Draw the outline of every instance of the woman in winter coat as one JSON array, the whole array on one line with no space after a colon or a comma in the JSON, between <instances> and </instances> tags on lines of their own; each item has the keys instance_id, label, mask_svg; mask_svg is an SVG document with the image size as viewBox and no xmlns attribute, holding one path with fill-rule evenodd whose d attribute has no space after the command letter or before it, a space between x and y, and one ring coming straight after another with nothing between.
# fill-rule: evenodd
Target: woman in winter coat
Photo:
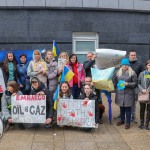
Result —
<instances>
[{"instance_id":1,"label":"woman in winter coat","mask_svg":"<svg viewBox=\"0 0 150 150\"><path fill-rule=\"evenodd\" d=\"M10 125L14 125L13 122L11 115L11 96L18 95L22 95L22 93L23 92L19 91L19 87L17 83L15 82L17 81L9 81L7 84L7 90L3 93L2 100L2 119L9 123ZM19 123L19 128L21 129L25 129L24 125L21 123Z\"/></svg>"},{"instance_id":2,"label":"woman in winter coat","mask_svg":"<svg viewBox=\"0 0 150 150\"><path fill-rule=\"evenodd\" d=\"M71 54L73 55L70 55L69 60L69 65L66 66L70 69L70 70L74 72L74 76L73 77L70 81L69 84L71 88L73 97L73 99L78 99L79 95L80 95L81 87L82 82L84 82L85 74L83 66L83 64L79 63L76 55L75 54Z\"/></svg>"},{"instance_id":3,"label":"woman in winter coat","mask_svg":"<svg viewBox=\"0 0 150 150\"><path fill-rule=\"evenodd\" d=\"M27 58L25 54L21 54L23 55L20 55L20 64L17 65L18 77L18 83L20 87L20 91L25 95L28 95L29 94L31 89L30 82L30 78L27 74L27 69L29 64L27 63L26 58Z\"/></svg>"},{"instance_id":4,"label":"woman in winter coat","mask_svg":"<svg viewBox=\"0 0 150 150\"><path fill-rule=\"evenodd\" d=\"M53 98L52 94L39 79L38 77L32 77L31 80L31 90L32 88L30 95L46 95L46 114L45 127L48 128L52 126L53 110ZM38 126L34 124L30 124L29 126L30 128L33 127Z\"/></svg>"},{"instance_id":5,"label":"woman in winter coat","mask_svg":"<svg viewBox=\"0 0 150 150\"><path fill-rule=\"evenodd\" d=\"M126 122L125 129L129 129L130 128L131 116L131 111L132 101L135 100L134 88L136 87L137 83L137 77L135 73L131 68L129 63L129 59L127 58L123 58L121 62L121 66L120 68L113 77L113 80L115 88L117 88L116 91L116 105L117 103L120 107L121 120L117 123L117 126L124 124L125 118L125 113L126 115ZM118 85L118 89L117 87Z\"/></svg>"},{"instance_id":6,"label":"woman in winter coat","mask_svg":"<svg viewBox=\"0 0 150 150\"><path fill-rule=\"evenodd\" d=\"M55 59L54 57L53 59L53 55L52 51L47 51L45 60L47 64L48 72L47 70L48 83L48 87L51 93L53 94L55 91L57 87L58 83L58 79L57 75L58 71L58 64L56 60Z\"/></svg>"},{"instance_id":7,"label":"woman in winter coat","mask_svg":"<svg viewBox=\"0 0 150 150\"><path fill-rule=\"evenodd\" d=\"M17 66L17 62L15 57L13 53L12 52L8 52L6 55L6 57L3 64L3 69L6 81L5 80L6 83L10 81L14 81L18 82L18 77Z\"/></svg>"},{"instance_id":8,"label":"woman in winter coat","mask_svg":"<svg viewBox=\"0 0 150 150\"><path fill-rule=\"evenodd\" d=\"M88 84L85 84L84 87L84 93L79 96L79 99L88 100L95 100L95 123L98 124L99 120L99 114L98 101L98 97L94 94L92 90L92 86ZM93 128L82 128L86 131L89 131Z\"/></svg>"},{"instance_id":9,"label":"woman in winter coat","mask_svg":"<svg viewBox=\"0 0 150 150\"><path fill-rule=\"evenodd\" d=\"M145 68L146 66L146 70L145 70L142 72L140 74L138 78L138 87L140 92L145 93L150 92L150 78L145 76L150 76L150 61L149 59L146 63ZM150 101L146 103L140 103L140 117L141 123L139 127L141 129L143 129L144 128L145 116L145 109L146 111L146 122L145 127L146 130L150 130L149 126L150 116Z\"/></svg>"},{"instance_id":10,"label":"woman in winter coat","mask_svg":"<svg viewBox=\"0 0 150 150\"><path fill-rule=\"evenodd\" d=\"M41 83L42 81L47 88L47 66L46 62L42 59L41 54L39 50L34 50L33 55L33 59L34 60L30 61L27 71L27 75L31 78L34 76L36 76L40 79Z\"/></svg>"}]
</instances>

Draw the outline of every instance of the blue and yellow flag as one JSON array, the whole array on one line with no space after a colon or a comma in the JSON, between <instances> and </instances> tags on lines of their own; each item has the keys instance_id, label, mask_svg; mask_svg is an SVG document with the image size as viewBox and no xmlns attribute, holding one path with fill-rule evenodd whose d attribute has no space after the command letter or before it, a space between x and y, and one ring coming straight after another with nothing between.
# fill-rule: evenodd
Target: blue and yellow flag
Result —
<instances>
[{"instance_id":1,"label":"blue and yellow flag","mask_svg":"<svg viewBox=\"0 0 150 150\"><path fill-rule=\"evenodd\" d=\"M60 83L64 81L68 81L68 82L73 78L74 74L67 66L64 66L64 67L60 81Z\"/></svg>"},{"instance_id":2,"label":"blue and yellow flag","mask_svg":"<svg viewBox=\"0 0 150 150\"><path fill-rule=\"evenodd\" d=\"M52 53L53 51L53 56L55 57L60 55L60 52L56 43L54 39L53 44L53 48Z\"/></svg>"},{"instance_id":3,"label":"blue and yellow flag","mask_svg":"<svg viewBox=\"0 0 150 150\"><path fill-rule=\"evenodd\" d=\"M58 85L54 95L54 107L55 111L57 108L57 101L59 97L59 85Z\"/></svg>"},{"instance_id":4,"label":"blue and yellow flag","mask_svg":"<svg viewBox=\"0 0 150 150\"><path fill-rule=\"evenodd\" d=\"M65 65L61 76L60 83L60 84L65 81L69 81L68 82L73 78L74 74L74 73L66 66ZM59 87L60 89L59 84L55 92L54 97L54 108L56 111L57 107L57 101L59 98Z\"/></svg>"}]
</instances>

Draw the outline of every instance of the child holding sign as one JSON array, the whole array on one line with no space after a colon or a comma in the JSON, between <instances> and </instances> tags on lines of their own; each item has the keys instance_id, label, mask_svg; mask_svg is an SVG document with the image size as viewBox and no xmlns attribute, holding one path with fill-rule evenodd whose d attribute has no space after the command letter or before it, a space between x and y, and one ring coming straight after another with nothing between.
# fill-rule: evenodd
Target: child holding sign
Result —
<instances>
[{"instance_id":1,"label":"child holding sign","mask_svg":"<svg viewBox=\"0 0 150 150\"><path fill-rule=\"evenodd\" d=\"M19 87L17 83L14 81L9 81L7 84L7 90L3 93L2 100L2 119L8 122L10 126L11 125L15 125L13 123L13 121L11 117L11 96L13 96L17 94L18 95L22 95L22 93L23 92L19 91ZM23 130L25 129L24 125L21 123L19 123L19 128Z\"/></svg>"}]
</instances>

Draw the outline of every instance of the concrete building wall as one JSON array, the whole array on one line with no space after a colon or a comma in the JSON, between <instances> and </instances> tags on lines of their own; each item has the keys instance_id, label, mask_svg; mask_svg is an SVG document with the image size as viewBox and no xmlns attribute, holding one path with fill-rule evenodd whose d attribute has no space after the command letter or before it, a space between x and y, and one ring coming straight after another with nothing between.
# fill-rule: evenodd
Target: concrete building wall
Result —
<instances>
[{"instance_id":1,"label":"concrete building wall","mask_svg":"<svg viewBox=\"0 0 150 150\"><path fill-rule=\"evenodd\" d=\"M107 9L113 9L130 10L140 10L149 11L150 9L150 0L0 0L0 7L52 7L69 8L71 7L76 8L91 8L102 9L100 8Z\"/></svg>"},{"instance_id":2,"label":"concrete building wall","mask_svg":"<svg viewBox=\"0 0 150 150\"><path fill-rule=\"evenodd\" d=\"M150 13L127 12L109 11L100 10L102 11L90 10L80 10L50 9L16 9L10 9L6 10L2 9L4 10L0 10L0 50L7 49L7 50L20 49L30 49L41 48L52 49L52 41L55 39L59 45L60 50L66 50L70 53L72 53L72 32L95 32L99 33L99 48L110 48L123 50L127 50L136 49L138 52L138 57L144 61L149 58L150 42Z\"/></svg>"}]
</instances>

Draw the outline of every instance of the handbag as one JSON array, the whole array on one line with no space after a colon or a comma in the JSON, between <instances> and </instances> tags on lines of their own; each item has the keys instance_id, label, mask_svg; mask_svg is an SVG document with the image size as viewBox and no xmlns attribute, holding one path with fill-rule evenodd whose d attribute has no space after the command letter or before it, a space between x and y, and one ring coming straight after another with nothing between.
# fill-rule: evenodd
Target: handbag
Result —
<instances>
[{"instance_id":1,"label":"handbag","mask_svg":"<svg viewBox=\"0 0 150 150\"><path fill-rule=\"evenodd\" d=\"M138 95L138 101L141 103L145 103L149 102L149 92L145 93L140 92Z\"/></svg>"},{"instance_id":2,"label":"handbag","mask_svg":"<svg viewBox=\"0 0 150 150\"><path fill-rule=\"evenodd\" d=\"M139 92L138 97L138 101L141 103L148 103L150 99L149 98L149 92L145 93ZM145 85L145 90L146 88L146 81L144 77ZM149 87L149 85L147 89L148 91Z\"/></svg>"}]
</instances>

